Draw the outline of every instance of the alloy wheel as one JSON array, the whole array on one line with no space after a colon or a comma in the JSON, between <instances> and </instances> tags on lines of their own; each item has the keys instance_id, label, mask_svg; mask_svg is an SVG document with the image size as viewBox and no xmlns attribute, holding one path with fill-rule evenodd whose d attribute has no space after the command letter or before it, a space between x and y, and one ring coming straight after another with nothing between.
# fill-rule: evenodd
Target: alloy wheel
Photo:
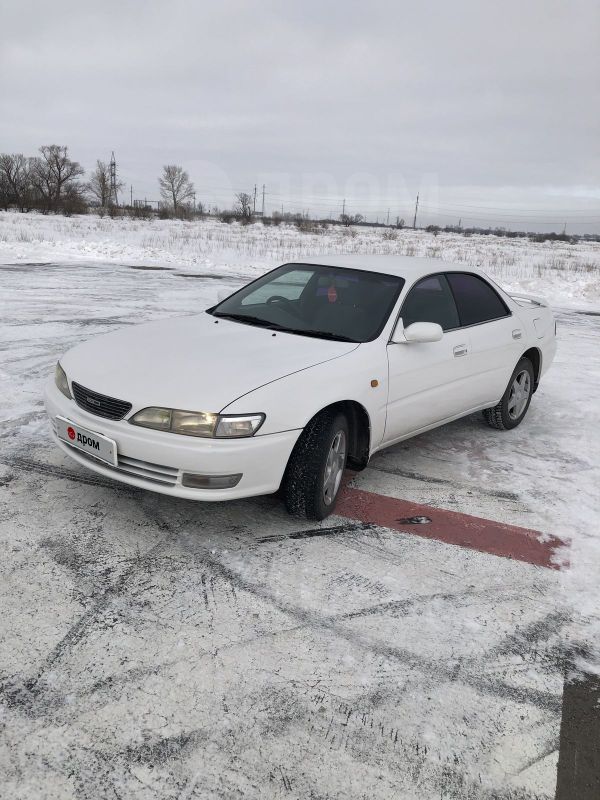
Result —
<instances>
[{"instance_id":1,"label":"alloy wheel","mask_svg":"<svg viewBox=\"0 0 600 800\"><path fill-rule=\"evenodd\" d=\"M508 401L508 411L509 417L513 420L519 419L525 410L528 402L531 391L531 381L529 372L526 370L521 370L515 377L511 386Z\"/></svg>"},{"instance_id":2,"label":"alloy wheel","mask_svg":"<svg viewBox=\"0 0 600 800\"><path fill-rule=\"evenodd\" d=\"M343 430L339 430L334 437L327 458L325 466L323 488L323 498L325 505L330 505L334 501L340 486L343 472L346 460L346 435Z\"/></svg>"}]
</instances>

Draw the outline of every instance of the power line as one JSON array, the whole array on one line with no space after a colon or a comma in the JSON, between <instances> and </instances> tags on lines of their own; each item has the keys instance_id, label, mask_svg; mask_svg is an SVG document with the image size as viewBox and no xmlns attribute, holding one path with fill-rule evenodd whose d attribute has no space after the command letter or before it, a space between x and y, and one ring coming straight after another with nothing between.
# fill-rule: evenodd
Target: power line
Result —
<instances>
[{"instance_id":1,"label":"power line","mask_svg":"<svg viewBox=\"0 0 600 800\"><path fill-rule=\"evenodd\" d=\"M513 215L500 219L496 216L486 216L474 214L468 214L465 218L474 221L484 222L491 227L498 227L497 222L527 224L552 225L564 225L564 218L556 219L541 218L537 219ZM455 220L460 214L426 210L421 212L428 218L434 220L441 217ZM301 200L281 201L282 214L285 205L292 211L300 208L304 205ZM600 214L598 220L582 220L574 219L570 220L570 224L588 226L600 224ZM379 212L383 215L388 210L376 209L365 209L364 204L355 207L374 216ZM312 204L316 207L329 211L329 219L333 216L331 206L323 204ZM345 214L348 208L347 203L343 208ZM405 216L406 212L401 212L401 216Z\"/></svg>"},{"instance_id":2,"label":"power line","mask_svg":"<svg viewBox=\"0 0 600 800\"><path fill-rule=\"evenodd\" d=\"M497 211L507 210L507 205L503 206L473 205L468 205L457 203L450 203L445 204L454 207L472 209L485 209L494 211L499 210ZM542 208L533 208L527 207L527 208L511 206L514 211L526 211L543 213L549 210L548 207ZM583 209L566 209L552 208L551 210L556 213L561 212L577 212Z\"/></svg>"},{"instance_id":3,"label":"power line","mask_svg":"<svg viewBox=\"0 0 600 800\"><path fill-rule=\"evenodd\" d=\"M538 216L542 216L546 214L573 214L577 216L600 216L600 209L537 207L519 207L510 205L498 206L492 206L484 203L477 205L460 203L451 201L432 204L420 199L419 206L431 206L445 210L464 209L473 210L483 213L489 212L496 217L496 212L522 217L523 213ZM317 201L322 200L326 206L332 203L344 203L341 195L334 196L325 194L321 195L313 193L306 195L283 194L271 191L265 195L272 198L285 198L303 204L309 202L314 206L313 199ZM229 196L235 192L233 185L224 186L206 184L203 188L214 195L222 192ZM350 204L359 207L363 207L369 204L368 198L361 198ZM387 213L387 206L376 207L373 212Z\"/></svg>"},{"instance_id":4,"label":"power line","mask_svg":"<svg viewBox=\"0 0 600 800\"><path fill-rule=\"evenodd\" d=\"M548 222L546 215L561 215L560 222L568 221L575 224L588 221L594 223L600 218L600 209L582 209L528 208L504 206L472 205L453 203L434 203L419 199L419 208L432 215L447 216L463 214L464 208L475 212L478 219L503 217L534 222ZM344 214L349 200L340 197L332 198L327 195L286 195L276 192L265 192L265 196L274 199L280 197L285 205L303 206L310 202L311 207L331 209L331 202L339 202ZM387 217L388 207L371 207L368 197L350 202L354 207ZM233 191L231 187L206 186L206 189L219 200L228 199Z\"/></svg>"},{"instance_id":5,"label":"power line","mask_svg":"<svg viewBox=\"0 0 600 800\"><path fill-rule=\"evenodd\" d=\"M543 211L531 211L520 212L516 209L512 209L505 207L500 211L490 211L488 207L477 207L473 206L472 209L478 212L487 213L489 210L489 215L493 217L510 216L519 216L519 218L526 218L527 216L542 217L546 214L558 214L562 212L558 209L548 208ZM441 210L452 211L456 213L463 213L463 208L449 204L438 203L432 204L425 202L421 204L431 209L432 213L436 213ZM575 215L579 218L591 218L600 216L600 210L596 213L582 210L579 212L564 212L568 215Z\"/></svg>"},{"instance_id":6,"label":"power line","mask_svg":"<svg viewBox=\"0 0 600 800\"><path fill-rule=\"evenodd\" d=\"M419 200L419 209L422 215L431 220L440 218L456 220L458 216L471 221L485 223L490 227L498 227L498 223L515 223L527 225L564 225L565 218L529 217L523 215L507 214L467 214L445 210L439 210L443 207L438 207L434 210L424 208L421 200ZM282 215L288 209L290 213L298 212L307 205L304 198L282 200L279 204ZM597 218L571 218L567 220L570 225L583 226L591 226L600 225L600 211ZM387 209L365 207L365 203L357 203L353 206L357 210L372 216L378 215L387 216ZM323 216L332 219L335 215L330 204L320 203L311 203L311 209L323 210ZM219 205L221 198L213 197L205 201L213 205ZM341 208L345 214L348 210L348 203L342 203ZM407 216L407 210L400 210L399 215L403 217ZM270 193L265 193L265 197L270 197Z\"/></svg>"},{"instance_id":7,"label":"power line","mask_svg":"<svg viewBox=\"0 0 600 800\"><path fill-rule=\"evenodd\" d=\"M488 216L495 218L502 216L527 220L528 213L541 222L545 220L547 215L554 215L560 212L549 207L542 212L533 211L522 213L504 207L502 212L489 212ZM423 207L429 214L442 214L446 211L453 212L454 206L443 204L430 204L419 199L419 208ZM357 201L353 205L358 208L364 209L374 214L378 213L383 216L387 216L387 207L370 207L368 200ZM600 209L594 216L594 212L586 212L582 210L570 212L575 216L575 221L584 220L594 221L600 217ZM288 199L282 202L288 205L303 205L308 201L305 196L294 198L285 195ZM487 214L489 208L472 206L472 208L480 212L478 216L482 218ZM331 203L311 202L311 205L324 208L331 208ZM341 200L342 209L345 213L348 201ZM275 197L275 192L268 195ZM459 215L457 210L454 215ZM564 220L561 215L561 222Z\"/></svg>"},{"instance_id":8,"label":"power line","mask_svg":"<svg viewBox=\"0 0 600 800\"><path fill-rule=\"evenodd\" d=\"M587 209L521 208L506 206L496 206L455 203L450 201L439 203L421 199L420 194L414 210L413 223L416 227L417 213L429 220L465 218L472 222L483 223L490 227L498 227L498 223L509 224L549 226L564 225L588 227L600 225L600 209ZM267 198L272 199L274 205L280 205L283 214L285 206L293 213L309 207L324 217L334 218L335 212L331 207L337 205L342 214L350 213L349 209L389 221L393 209L388 204L384 207L370 205L373 201L369 197L349 200L345 197L314 194L306 195L273 191L267 192L265 183L262 188L262 207L265 214ZM234 189L230 186L205 186L206 191L213 196L205 201L215 206L231 200ZM406 217L411 211L404 205L393 208L395 216ZM258 188L255 183L253 197L253 208L255 212ZM375 199L381 202L384 198L379 197Z\"/></svg>"},{"instance_id":9,"label":"power line","mask_svg":"<svg viewBox=\"0 0 600 800\"><path fill-rule=\"evenodd\" d=\"M484 203L477 205L468 205L449 201L438 204L448 208L463 208L480 210L485 211L495 211L524 212L538 214L550 213L600 214L600 209L568 208L570 209L549 207L519 207L510 205L498 206L491 206ZM302 194L303 200L312 200L312 198L329 202L342 202L342 196L321 195L312 193L308 195ZM278 192L270 192L269 195L273 197L289 197L289 194L282 194ZM357 203L364 205L366 201L361 198ZM427 201L420 201L420 203L425 202L427 205Z\"/></svg>"}]
</instances>

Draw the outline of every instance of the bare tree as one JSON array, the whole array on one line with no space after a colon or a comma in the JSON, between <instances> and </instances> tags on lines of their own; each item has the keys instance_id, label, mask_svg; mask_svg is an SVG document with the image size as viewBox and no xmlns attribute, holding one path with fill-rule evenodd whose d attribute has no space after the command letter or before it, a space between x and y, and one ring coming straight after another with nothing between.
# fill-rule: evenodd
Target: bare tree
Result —
<instances>
[{"instance_id":1,"label":"bare tree","mask_svg":"<svg viewBox=\"0 0 600 800\"><path fill-rule=\"evenodd\" d=\"M61 195L59 210L66 215L86 213L88 209L85 192L85 186L80 183L70 183L64 189Z\"/></svg>"},{"instance_id":2,"label":"bare tree","mask_svg":"<svg viewBox=\"0 0 600 800\"><path fill-rule=\"evenodd\" d=\"M106 208L111 205L114 199L111 195L110 191L111 187L110 182L110 164L98 160L89 182L86 187L88 191L99 203L102 208ZM116 180L116 191L122 191L124 184L122 181Z\"/></svg>"},{"instance_id":3,"label":"bare tree","mask_svg":"<svg viewBox=\"0 0 600 800\"><path fill-rule=\"evenodd\" d=\"M363 215L359 214L354 215L344 214L340 214L340 222L347 227L354 224L360 224L364 219Z\"/></svg>"},{"instance_id":4,"label":"bare tree","mask_svg":"<svg viewBox=\"0 0 600 800\"><path fill-rule=\"evenodd\" d=\"M59 211L63 198L67 199L71 207L75 196L81 201L81 187L78 180L85 172L79 163L69 159L67 146L49 145L40 147L41 157L36 158L33 162L31 171L33 185L42 197L46 211Z\"/></svg>"},{"instance_id":5,"label":"bare tree","mask_svg":"<svg viewBox=\"0 0 600 800\"><path fill-rule=\"evenodd\" d=\"M252 216L252 198L247 192L242 192L235 195L236 202L234 210L236 214L244 220L249 220Z\"/></svg>"},{"instance_id":6,"label":"bare tree","mask_svg":"<svg viewBox=\"0 0 600 800\"><path fill-rule=\"evenodd\" d=\"M189 175L181 166L173 165L164 165L162 174L159 178L160 193L163 199L172 206L175 212L184 203L192 198L195 191L193 183L189 179Z\"/></svg>"},{"instance_id":7,"label":"bare tree","mask_svg":"<svg viewBox=\"0 0 600 800\"><path fill-rule=\"evenodd\" d=\"M31 171L31 159L27 158L21 154L0 154L0 183L2 187L3 203L5 207L14 203L22 213L32 208L34 200Z\"/></svg>"},{"instance_id":8,"label":"bare tree","mask_svg":"<svg viewBox=\"0 0 600 800\"><path fill-rule=\"evenodd\" d=\"M0 170L0 209L7 211L11 203L11 192L9 184L3 172Z\"/></svg>"}]
</instances>

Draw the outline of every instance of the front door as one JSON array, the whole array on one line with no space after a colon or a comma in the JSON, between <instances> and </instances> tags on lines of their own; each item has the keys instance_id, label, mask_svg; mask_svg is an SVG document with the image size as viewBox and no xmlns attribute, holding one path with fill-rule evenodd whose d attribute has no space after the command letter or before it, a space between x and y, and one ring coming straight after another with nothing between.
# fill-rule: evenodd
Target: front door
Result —
<instances>
[{"instance_id":1,"label":"front door","mask_svg":"<svg viewBox=\"0 0 600 800\"><path fill-rule=\"evenodd\" d=\"M387 348L389 377L387 414L384 442L388 444L456 415L469 408L469 384L472 379L470 356L471 344L469 331L461 328L457 308L446 277L442 273L419 280L408 294L402 306L398 323L405 328L414 322L435 322L441 326L445 333L439 342L389 344Z\"/></svg>"}]
</instances>

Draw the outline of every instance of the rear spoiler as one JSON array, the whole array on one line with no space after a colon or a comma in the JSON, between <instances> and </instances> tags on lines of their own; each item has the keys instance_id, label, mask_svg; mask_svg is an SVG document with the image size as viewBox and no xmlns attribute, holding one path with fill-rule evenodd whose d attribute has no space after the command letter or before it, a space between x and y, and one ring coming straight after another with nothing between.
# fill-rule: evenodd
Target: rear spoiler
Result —
<instances>
[{"instance_id":1,"label":"rear spoiler","mask_svg":"<svg viewBox=\"0 0 600 800\"><path fill-rule=\"evenodd\" d=\"M530 295L517 293L509 293L509 296L514 300L521 305L526 305L542 307L547 307L547 302L541 298L535 297Z\"/></svg>"}]
</instances>

